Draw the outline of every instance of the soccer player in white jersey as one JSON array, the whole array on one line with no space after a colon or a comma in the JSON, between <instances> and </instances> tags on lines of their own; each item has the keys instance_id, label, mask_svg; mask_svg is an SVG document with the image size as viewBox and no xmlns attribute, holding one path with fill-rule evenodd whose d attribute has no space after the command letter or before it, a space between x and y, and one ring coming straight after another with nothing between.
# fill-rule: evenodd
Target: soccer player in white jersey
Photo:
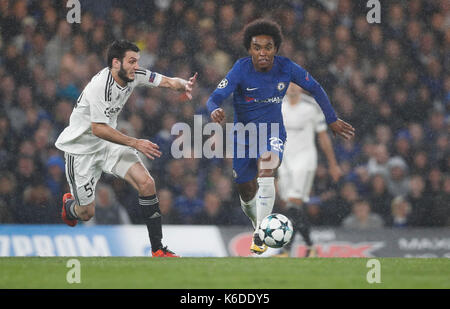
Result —
<instances>
[{"instance_id":1,"label":"soccer player in white jersey","mask_svg":"<svg viewBox=\"0 0 450 309\"><path fill-rule=\"evenodd\" d=\"M336 160L332 144L327 132L327 127L324 115L313 98L302 92L301 88L291 82L282 106L282 112L287 134L283 161L278 170L278 186L280 197L286 204L286 215L292 220L295 230L301 234L308 248L306 256L315 256L315 251L310 235L310 225L307 218L304 204L309 201L309 196L312 186L317 166L317 152L315 140L317 134L319 144L327 159L330 175L336 183L341 176L342 172ZM278 256L289 256L292 243L284 247L282 253Z\"/></svg>"},{"instance_id":2,"label":"soccer player in white jersey","mask_svg":"<svg viewBox=\"0 0 450 309\"><path fill-rule=\"evenodd\" d=\"M60 135L55 144L57 148L65 152L66 168L66 175L71 191L63 196L62 218L64 222L70 226L75 226L79 220L87 221L93 217L95 212L95 187L103 172L112 174L125 180L137 190L139 195L139 202L148 231L152 250L152 257L178 257L174 253L162 245L161 215L154 180L138 156L138 150L152 160L161 155L157 145L148 140L134 138L123 134L116 129L118 116L135 87L139 86L156 87L162 87L184 92L188 99L192 98L191 92L197 76L196 74L187 81L180 78L170 78L157 73L139 67L139 48L134 44L125 40L119 40L112 43L107 52L107 67L94 76L84 89L77 101L71 116L69 125Z\"/></svg>"}]
</instances>

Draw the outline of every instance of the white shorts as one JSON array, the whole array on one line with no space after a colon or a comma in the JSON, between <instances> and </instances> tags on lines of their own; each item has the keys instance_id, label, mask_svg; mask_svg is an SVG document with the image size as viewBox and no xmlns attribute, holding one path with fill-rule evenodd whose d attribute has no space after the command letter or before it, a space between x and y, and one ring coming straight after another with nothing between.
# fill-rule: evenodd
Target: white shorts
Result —
<instances>
[{"instance_id":1,"label":"white shorts","mask_svg":"<svg viewBox=\"0 0 450 309\"><path fill-rule=\"evenodd\" d=\"M296 168L291 166L288 168L283 162L278 169L278 191L280 196L282 200L286 201L290 198L300 199L305 202L308 202L314 179L315 175L315 169L306 169L302 167L298 167Z\"/></svg>"},{"instance_id":2,"label":"white shorts","mask_svg":"<svg viewBox=\"0 0 450 309\"><path fill-rule=\"evenodd\" d=\"M138 151L133 148L112 143L108 143L108 146L102 150L92 154L77 154L65 153L66 169L66 176L72 194L75 198L77 204L81 206L87 205L93 202L95 198L95 191L96 185L103 172L112 174L123 179L131 166L138 162L142 162L138 155Z\"/></svg>"}]
</instances>

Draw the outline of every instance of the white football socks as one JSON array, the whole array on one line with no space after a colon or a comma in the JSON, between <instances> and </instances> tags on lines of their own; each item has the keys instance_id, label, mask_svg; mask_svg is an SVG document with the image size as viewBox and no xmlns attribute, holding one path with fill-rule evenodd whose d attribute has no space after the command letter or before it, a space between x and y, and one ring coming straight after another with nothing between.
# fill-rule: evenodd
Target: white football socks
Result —
<instances>
[{"instance_id":1,"label":"white football socks","mask_svg":"<svg viewBox=\"0 0 450 309\"><path fill-rule=\"evenodd\" d=\"M256 210L256 194L255 197L251 200L247 202L244 202L240 196L241 207L244 212L251 221L254 228L255 230L256 226L257 217Z\"/></svg>"},{"instance_id":2,"label":"white football socks","mask_svg":"<svg viewBox=\"0 0 450 309\"><path fill-rule=\"evenodd\" d=\"M258 177L257 181L258 181L259 188L256 195L256 199L257 227L265 217L272 213L273 208L275 200L275 188L274 177Z\"/></svg>"}]
</instances>

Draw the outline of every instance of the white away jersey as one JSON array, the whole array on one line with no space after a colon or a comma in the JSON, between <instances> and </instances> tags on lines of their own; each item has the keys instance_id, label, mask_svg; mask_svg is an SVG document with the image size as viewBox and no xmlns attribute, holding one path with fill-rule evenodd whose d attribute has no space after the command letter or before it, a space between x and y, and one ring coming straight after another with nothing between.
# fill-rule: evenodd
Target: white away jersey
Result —
<instances>
[{"instance_id":1,"label":"white away jersey","mask_svg":"<svg viewBox=\"0 0 450 309\"><path fill-rule=\"evenodd\" d=\"M124 87L117 84L112 76L109 68L104 68L91 79L79 97L70 118L69 126L65 128L58 138L55 144L57 148L65 152L76 154L87 154L96 152L102 149L109 142L98 137L92 134L91 125L92 122L101 123L105 123L114 128L117 126L117 119L119 114L135 87L142 85L150 87L158 87L161 81L162 75L148 70L140 69L136 70L135 79Z\"/></svg>"},{"instance_id":2,"label":"white away jersey","mask_svg":"<svg viewBox=\"0 0 450 309\"><path fill-rule=\"evenodd\" d=\"M327 130L324 114L318 105L312 97L302 93L301 98L299 103L292 105L285 96L282 106L282 112L287 135L283 159L283 162L289 165L294 164L297 166L302 165L307 169L311 170L316 168L317 164L317 153L315 139L316 133Z\"/></svg>"}]
</instances>

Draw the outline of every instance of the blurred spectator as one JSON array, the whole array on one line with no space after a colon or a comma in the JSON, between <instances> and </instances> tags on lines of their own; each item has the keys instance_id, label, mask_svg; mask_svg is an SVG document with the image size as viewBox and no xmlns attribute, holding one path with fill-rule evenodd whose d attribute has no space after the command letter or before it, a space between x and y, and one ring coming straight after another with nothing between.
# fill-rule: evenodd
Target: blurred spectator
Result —
<instances>
[{"instance_id":1,"label":"blurred spectator","mask_svg":"<svg viewBox=\"0 0 450 309\"><path fill-rule=\"evenodd\" d=\"M16 188L17 184L14 175L8 172L2 172L0 178L0 223L14 223L16 219L14 215L14 210L19 201L17 197L17 193Z\"/></svg>"},{"instance_id":2,"label":"blurred spectator","mask_svg":"<svg viewBox=\"0 0 450 309\"><path fill-rule=\"evenodd\" d=\"M389 217L386 223L386 226L397 228L407 227L411 226L411 206L409 202L402 196L398 196L393 199L391 205L391 212Z\"/></svg>"},{"instance_id":3,"label":"blurred spectator","mask_svg":"<svg viewBox=\"0 0 450 309\"><path fill-rule=\"evenodd\" d=\"M380 124L375 127L375 137L376 143L381 144L388 146L392 144L392 131L390 127L388 125L384 124Z\"/></svg>"},{"instance_id":4,"label":"blurred spectator","mask_svg":"<svg viewBox=\"0 0 450 309\"><path fill-rule=\"evenodd\" d=\"M407 175L408 171L408 167L404 160L398 156L390 159L389 160L387 165L389 170L389 174L387 178L387 184L389 192L394 196L402 195L406 195L409 191L408 182L409 180Z\"/></svg>"},{"instance_id":5,"label":"blurred spectator","mask_svg":"<svg viewBox=\"0 0 450 309\"><path fill-rule=\"evenodd\" d=\"M28 186L39 183L39 175L37 170L35 164L34 160L30 157L26 156L20 156L17 162L17 188L19 193L22 194Z\"/></svg>"},{"instance_id":6,"label":"blurred spectator","mask_svg":"<svg viewBox=\"0 0 450 309\"><path fill-rule=\"evenodd\" d=\"M43 184L29 185L22 193L23 197L22 202L14 206L15 220L17 223L36 224L52 224L60 222L60 210L56 203L52 198L50 190Z\"/></svg>"},{"instance_id":7,"label":"blurred spectator","mask_svg":"<svg viewBox=\"0 0 450 309\"><path fill-rule=\"evenodd\" d=\"M162 223L165 224L181 224L182 220L179 213L178 212L174 207L173 195L172 194L170 190L166 189L160 189L157 194L159 202L159 206L161 211L162 217Z\"/></svg>"},{"instance_id":8,"label":"blurred spectator","mask_svg":"<svg viewBox=\"0 0 450 309\"><path fill-rule=\"evenodd\" d=\"M371 177L371 187L368 196L368 200L372 208L373 212L381 216L385 220L388 218L391 212L391 205L392 195L389 193L386 182L383 176L378 174Z\"/></svg>"},{"instance_id":9,"label":"blurred spectator","mask_svg":"<svg viewBox=\"0 0 450 309\"><path fill-rule=\"evenodd\" d=\"M334 200L327 204L327 209L324 215L326 222L331 225L337 226L341 224L343 219L351 213L352 209L354 203L360 199L360 197L357 191L355 184L351 182L344 183L339 192L339 196Z\"/></svg>"},{"instance_id":10,"label":"blurred spectator","mask_svg":"<svg viewBox=\"0 0 450 309\"><path fill-rule=\"evenodd\" d=\"M151 31L153 32L148 32L145 37L145 46L140 53L141 56L140 61L140 66L143 68L151 70L151 69L157 61L158 60L158 56L160 44L160 39L161 35L159 32L155 32Z\"/></svg>"},{"instance_id":11,"label":"blurred spectator","mask_svg":"<svg viewBox=\"0 0 450 309\"><path fill-rule=\"evenodd\" d=\"M346 180L349 181L353 182L356 186L357 190L360 195L367 195L370 190L370 182L371 178L366 167L367 166L359 166L354 169L354 170L347 173Z\"/></svg>"},{"instance_id":12,"label":"blurred spectator","mask_svg":"<svg viewBox=\"0 0 450 309\"><path fill-rule=\"evenodd\" d=\"M119 178L111 176L107 174L102 176L102 181L106 184L110 184L116 196L118 203L125 207L132 223L135 224L144 224L144 220L142 214L141 208L139 208L138 195L136 194L136 190L125 181Z\"/></svg>"},{"instance_id":13,"label":"blurred spectator","mask_svg":"<svg viewBox=\"0 0 450 309\"><path fill-rule=\"evenodd\" d=\"M66 70L62 70L59 74L59 78L58 82L56 95L60 98L69 100L73 102L76 101L80 94L79 90L73 81L71 77L71 73L70 72Z\"/></svg>"},{"instance_id":14,"label":"blurred spectator","mask_svg":"<svg viewBox=\"0 0 450 309\"><path fill-rule=\"evenodd\" d=\"M371 212L371 210L369 202L365 200L359 200L353 203L352 209L352 213L347 217L343 220L342 227L348 229L357 229L361 230L382 228L384 223L380 216Z\"/></svg>"},{"instance_id":15,"label":"blurred spectator","mask_svg":"<svg viewBox=\"0 0 450 309\"><path fill-rule=\"evenodd\" d=\"M184 224L191 224L195 222L197 216L202 210L204 206L204 202L198 197L198 185L196 179L193 177L187 177L183 184L183 194L176 198L174 208L179 212Z\"/></svg>"},{"instance_id":16,"label":"blurred spectator","mask_svg":"<svg viewBox=\"0 0 450 309\"><path fill-rule=\"evenodd\" d=\"M54 155L50 157L46 163L47 171L46 185L50 190L53 200L59 200L65 192L65 181L66 183L65 174L65 166L64 159L59 156Z\"/></svg>"},{"instance_id":17,"label":"blurred spectator","mask_svg":"<svg viewBox=\"0 0 450 309\"><path fill-rule=\"evenodd\" d=\"M435 167L430 170L426 175L426 190L428 195L435 196L441 193L442 188L441 186L443 178L443 174L440 169L439 169Z\"/></svg>"},{"instance_id":18,"label":"blurred spectator","mask_svg":"<svg viewBox=\"0 0 450 309\"><path fill-rule=\"evenodd\" d=\"M361 155L361 148L359 144L354 140L340 140L337 144L335 148L336 158L339 162L342 161L349 161L353 162L358 160L360 155Z\"/></svg>"},{"instance_id":19,"label":"blurred spectator","mask_svg":"<svg viewBox=\"0 0 450 309\"><path fill-rule=\"evenodd\" d=\"M408 165L412 164L413 158L412 159L412 154L409 133L405 132L400 132L397 136L395 140L395 155L402 158L405 162Z\"/></svg>"},{"instance_id":20,"label":"blurred spectator","mask_svg":"<svg viewBox=\"0 0 450 309\"><path fill-rule=\"evenodd\" d=\"M430 166L428 157L428 153L424 150L418 150L414 155L413 159L411 172L415 174L420 174L425 176L428 171Z\"/></svg>"},{"instance_id":21,"label":"blurred spectator","mask_svg":"<svg viewBox=\"0 0 450 309\"><path fill-rule=\"evenodd\" d=\"M114 192L111 186L102 183L98 183L96 189L96 194L95 203L96 201L95 215L92 219L84 223L86 225L105 225L128 224L132 224L128 214L126 210L117 200Z\"/></svg>"},{"instance_id":22,"label":"blurred spectator","mask_svg":"<svg viewBox=\"0 0 450 309\"><path fill-rule=\"evenodd\" d=\"M315 180L314 179L314 184L312 190L311 197L316 196L319 202L325 204L330 201L332 201L336 198L337 194L337 187L335 183L328 176L328 171L326 167L323 163L318 163Z\"/></svg>"},{"instance_id":23,"label":"blurred spectator","mask_svg":"<svg viewBox=\"0 0 450 309\"><path fill-rule=\"evenodd\" d=\"M143 103L141 116L143 120L143 128L142 133L144 136L153 137L158 131L161 127L161 116L159 110L159 103L154 99L150 97L144 99Z\"/></svg>"},{"instance_id":24,"label":"blurred spectator","mask_svg":"<svg viewBox=\"0 0 450 309\"><path fill-rule=\"evenodd\" d=\"M223 206L219 197L213 192L207 192L204 197L203 204L204 202L204 207L202 211L196 216L196 224L213 225L226 225L230 224L230 220L228 217L229 213Z\"/></svg>"},{"instance_id":25,"label":"blurred spectator","mask_svg":"<svg viewBox=\"0 0 450 309\"><path fill-rule=\"evenodd\" d=\"M27 123L27 121L30 122L30 114L26 115L29 109L35 109L38 107L34 106L32 90L30 86L21 85L17 90L17 104L12 105L7 111L7 114L10 119L11 125L17 133L20 133L24 127ZM33 132L25 132L29 134Z\"/></svg>"},{"instance_id":26,"label":"blurred spectator","mask_svg":"<svg viewBox=\"0 0 450 309\"><path fill-rule=\"evenodd\" d=\"M4 201L0 199L0 224L11 224L15 223L14 217L10 210L8 206Z\"/></svg>"},{"instance_id":27,"label":"blurred spectator","mask_svg":"<svg viewBox=\"0 0 450 309\"><path fill-rule=\"evenodd\" d=\"M214 185L216 192L217 195L221 202L228 204L232 204L234 200L235 201L236 201L234 196L232 193L232 186L231 179L222 176L217 179L217 181ZM239 203L235 204L236 205L240 205L240 201Z\"/></svg>"},{"instance_id":28,"label":"blurred spectator","mask_svg":"<svg viewBox=\"0 0 450 309\"><path fill-rule=\"evenodd\" d=\"M320 204L320 202L318 198L312 198L308 203L306 206L306 213L308 217L308 219L311 225L316 226L324 225L323 215L322 212L322 208Z\"/></svg>"},{"instance_id":29,"label":"blurred spectator","mask_svg":"<svg viewBox=\"0 0 450 309\"><path fill-rule=\"evenodd\" d=\"M18 137L12 129L10 125L10 120L6 115L2 115L0 110L0 170L11 168L11 164L13 159L13 154L16 150L17 146L17 141Z\"/></svg>"},{"instance_id":30,"label":"blurred spectator","mask_svg":"<svg viewBox=\"0 0 450 309\"><path fill-rule=\"evenodd\" d=\"M423 178L419 175L414 175L410 178L409 185L409 193L407 196L412 208L412 224L416 226L421 226L434 225L433 222L436 219L432 217L432 197L427 195L427 193L425 190L425 182Z\"/></svg>"},{"instance_id":31,"label":"blurred spectator","mask_svg":"<svg viewBox=\"0 0 450 309\"><path fill-rule=\"evenodd\" d=\"M217 39L212 33L206 35L201 42L201 46L200 50L196 54L196 60L199 65L204 66L210 65L214 67L221 76L225 76L229 69L232 64L229 55L224 52L217 47Z\"/></svg>"},{"instance_id":32,"label":"blurred spectator","mask_svg":"<svg viewBox=\"0 0 450 309\"><path fill-rule=\"evenodd\" d=\"M410 137L412 149L417 150L423 149L427 149L429 147L427 139L426 141L425 139L423 126L421 124L412 122L408 126L408 137ZM426 113L422 114L423 115Z\"/></svg>"},{"instance_id":33,"label":"blurred spectator","mask_svg":"<svg viewBox=\"0 0 450 309\"><path fill-rule=\"evenodd\" d=\"M369 172L369 176L370 175L380 174L386 177L389 175L389 170L388 166L389 154L387 147L383 144L378 144L373 148L373 152L371 155L367 164L367 168Z\"/></svg>"},{"instance_id":34,"label":"blurred spectator","mask_svg":"<svg viewBox=\"0 0 450 309\"><path fill-rule=\"evenodd\" d=\"M57 31L47 45L45 51L46 62L44 67L45 67L49 76L53 77L57 76L59 69L61 60L64 54L69 52L71 47L71 29L70 24L67 23L66 20L62 20L58 23L58 27Z\"/></svg>"},{"instance_id":35,"label":"blurred spectator","mask_svg":"<svg viewBox=\"0 0 450 309\"><path fill-rule=\"evenodd\" d=\"M60 100L53 106L54 114L55 115L53 124L55 131L60 132L67 126L69 125L70 117L73 107L73 105L66 100Z\"/></svg>"},{"instance_id":36,"label":"blurred spectator","mask_svg":"<svg viewBox=\"0 0 450 309\"><path fill-rule=\"evenodd\" d=\"M162 177L161 182L161 186L167 188L176 196L180 195L183 191L183 177L185 176L184 172L184 168L183 164L181 160L173 160L168 163L166 169L167 167L166 173L160 177Z\"/></svg>"},{"instance_id":37,"label":"blurred spectator","mask_svg":"<svg viewBox=\"0 0 450 309\"><path fill-rule=\"evenodd\" d=\"M449 208L450 202L450 177L447 176L443 181L442 191L437 194L434 199L432 216L433 220L432 224L435 226L450 226L450 206Z\"/></svg>"}]
</instances>

